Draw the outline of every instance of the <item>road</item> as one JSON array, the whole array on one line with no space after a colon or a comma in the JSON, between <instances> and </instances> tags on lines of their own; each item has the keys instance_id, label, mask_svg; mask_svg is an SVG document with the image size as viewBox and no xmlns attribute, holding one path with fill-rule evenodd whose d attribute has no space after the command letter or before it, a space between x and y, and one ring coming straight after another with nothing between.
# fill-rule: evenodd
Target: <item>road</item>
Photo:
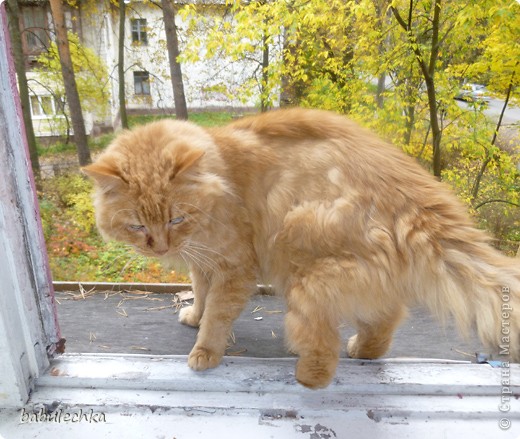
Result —
<instances>
[{"instance_id":1,"label":"road","mask_svg":"<svg viewBox=\"0 0 520 439\"><path fill-rule=\"evenodd\" d=\"M520 107L512 105L510 102L503 117L502 124L504 126L508 126L519 125L520 121ZM491 99L488 103L487 107L484 111L484 114L494 121L497 122L501 112L504 104L504 100L498 99ZM463 101L457 101L460 108L464 108L469 109L471 104Z\"/></svg>"},{"instance_id":2,"label":"road","mask_svg":"<svg viewBox=\"0 0 520 439\"><path fill-rule=\"evenodd\" d=\"M508 106L504 115L503 122L504 125L510 125L519 124L520 120L520 107L511 105L511 102ZM491 99L486 110L483 111L487 116L497 121L502 109L504 104L504 100L495 99Z\"/></svg>"}]
</instances>

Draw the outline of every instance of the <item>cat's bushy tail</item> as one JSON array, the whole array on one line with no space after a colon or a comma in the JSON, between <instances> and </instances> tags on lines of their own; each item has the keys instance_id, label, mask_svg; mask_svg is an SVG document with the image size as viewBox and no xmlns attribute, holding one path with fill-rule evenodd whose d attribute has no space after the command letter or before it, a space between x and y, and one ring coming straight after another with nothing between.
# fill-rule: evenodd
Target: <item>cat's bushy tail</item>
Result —
<instances>
[{"instance_id":1,"label":"cat's bushy tail","mask_svg":"<svg viewBox=\"0 0 520 439\"><path fill-rule=\"evenodd\" d=\"M445 243L439 263L435 268L438 275L431 279L433 294L426 294L421 297L431 310L442 319L448 313L454 316L459 327L463 333L467 333L472 326L476 327L480 340L487 346L502 355L508 356L511 361L520 362L520 259L506 257L481 240L477 239L472 241L459 241Z\"/></svg>"}]
</instances>

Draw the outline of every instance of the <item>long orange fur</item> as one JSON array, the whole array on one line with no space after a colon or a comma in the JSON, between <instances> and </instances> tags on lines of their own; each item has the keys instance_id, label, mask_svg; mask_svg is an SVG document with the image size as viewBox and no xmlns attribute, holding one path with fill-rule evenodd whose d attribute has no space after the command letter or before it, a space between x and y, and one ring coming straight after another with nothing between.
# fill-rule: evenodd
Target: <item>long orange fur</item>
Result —
<instances>
[{"instance_id":1,"label":"long orange fur","mask_svg":"<svg viewBox=\"0 0 520 439\"><path fill-rule=\"evenodd\" d=\"M219 365L233 324L260 281L272 284L287 299L286 336L289 348L300 355L295 376L302 384L314 388L327 386L334 376L341 346L338 328L346 319L355 325L358 333L348 341L348 354L356 358L375 358L385 354L409 304L425 303L438 318L453 315L463 333L475 326L483 343L508 350L511 360L520 361L520 268L517 261L505 257L490 246L488 236L473 226L463 206L445 185L437 181L411 158L344 117L317 110L292 109L275 111L234 122L224 128L204 129L188 122L162 120L121 133L94 164L83 168L96 184L95 203L98 228L106 238L127 242L146 255L168 258L183 256L190 268L195 296L194 305L180 311L180 322L199 328L197 340L188 358L189 366L198 371Z\"/></svg>"}]
</instances>

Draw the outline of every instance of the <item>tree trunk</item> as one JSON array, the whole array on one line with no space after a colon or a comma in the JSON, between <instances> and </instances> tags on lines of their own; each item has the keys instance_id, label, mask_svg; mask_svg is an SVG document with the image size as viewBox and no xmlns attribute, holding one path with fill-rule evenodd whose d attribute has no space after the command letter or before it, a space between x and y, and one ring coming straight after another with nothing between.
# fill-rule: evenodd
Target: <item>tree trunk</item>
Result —
<instances>
[{"instance_id":1,"label":"tree trunk","mask_svg":"<svg viewBox=\"0 0 520 439\"><path fill-rule=\"evenodd\" d=\"M387 8L387 0L374 2L376 17L377 29L383 30L388 23L391 12ZM378 108L382 109L384 106L384 97L386 78L386 71L381 71L377 78L376 103ZM390 43L390 32L384 37L382 37L378 46L378 52L380 57L383 57L387 49L387 47Z\"/></svg>"},{"instance_id":2,"label":"tree trunk","mask_svg":"<svg viewBox=\"0 0 520 439\"><path fill-rule=\"evenodd\" d=\"M262 62L261 97L261 112L265 112L269 110L268 88L269 74L269 46L267 40L267 35L264 33L262 41Z\"/></svg>"},{"instance_id":3,"label":"tree trunk","mask_svg":"<svg viewBox=\"0 0 520 439\"><path fill-rule=\"evenodd\" d=\"M179 52L179 45L177 32L177 28L175 22L175 13L172 0L161 0L163 12L167 45L170 67L170 71L174 97L176 118L182 120L188 120L188 114L185 96L183 83L181 65L178 60Z\"/></svg>"},{"instance_id":4,"label":"tree trunk","mask_svg":"<svg viewBox=\"0 0 520 439\"><path fill-rule=\"evenodd\" d=\"M386 78L386 74L387 73L384 72L380 73L377 79L377 80L376 103L378 108L382 109L384 106L384 97Z\"/></svg>"},{"instance_id":5,"label":"tree trunk","mask_svg":"<svg viewBox=\"0 0 520 439\"><path fill-rule=\"evenodd\" d=\"M439 36L440 24L441 0L435 0L433 5L434 11L432 23L432 33L430 58L428 68L428 74L425 78L428 94L433 144L433 172L436 177L440 178L442 169L441 158L441 147L442 131L439 122L438 106L436 98L436 94L434 78L439 51Z\"/></svg>"},{"instance_id":6,"label":"tree trunk","mask_svg":"<svg viewBox=\"0 0 520 439\"><path fill-rule=\"evenodd\" d=\"M125 77L124 61L125 39L126 6L123 0L119 0L119 30L118 53L118 68L119 96L120 118L121 125L123 129L128 129L128 119L126 109Z\"/></svg>"},{"instance_id":7,"label":"tree trunk","mask_svg":"<svg viewBox=\"0 0 520 439\"><path fill-rule=\"evenodd\" d=\"M441 159L441 152L440 148L441 144L442 134L438 118L438 106L436 100L436 92L433 77L429 76L425 78L427 90L430 119L430 124L432 136L433 162L433 175L440 178L442 170Z\"/></svg>"},{"instance_id":8,"label":"tree trunk","mask_svg":"<svg viewBox=\"0 0 520 439\"><path fill-rule=\"evenodd\" d=\"M413 0L410 0L407 22L403 19L395 7L391 5L391 9L397 21L406 32L410 44L414 52L425 81L427 92L430 117L430 124L432 136L433 164L433 173L437 178L441 178L442 167L440 146L441 148L442 131L439 123L438 114L438 105L436 99L436 92L434 78L439 51L439 34L440 24L441 0L435 0L432 5L434 9L431 24L431 50L428 65L412 30L412 26Z\"/></svg>"},{"instance_id":9,"label":"tree trunk","mask_svg":"<svg viewBox=\"0 0 520 439\"><path fill-rule=\"evenodd\" d=\"M41 178L41 174L38 155L35 135L32 121L30 103L29 92L22 45L22 40L20 28L20 13L18 0L8 0L7 5L7 11L9 15L9 25L13 55L17 77L24 123L33 173L35 177L36 184L38 187Z\"/></svg>"},{"instance_id":10,"label":"tree trunk","mask_svg":"<svg viewBox=\"0 0 520 439\"><path fill-rule=\"evenodd\" d=\"M515 72L513 72L510 81L505 100L491 141L491 146L495 145L498 135L499 129L501 128L503 117L507 108L510 99L514 84L514 80ZM493 158L493 155L487 150L486 158L483 162L475 180L472 190L472 201L475 201L479 193L481 181L486 170L489 164Z\"/></svg>"},{"instance_id":11,"label":"tree trunk","mask_svg":"<svg viewBox=\"0 0 520 439\"><path fill-rule=\"evenodd\" d=\"M61 0L50 0L50 5L56 33L56 39L65 89L66 96L68 104L74 132L74 137L80 166L84 166L92 162L88 145L84 121L71 58L63 7Z\"/></svg>"},{"instance_id":12,"label":"tree trunk","mask_svg":"<svg viewBox=\"0 0 520 439\"><path fill-rule=\"evenodd\" d=\"M292 94L290 79L287 71L283 71L281 78L280 103L280 107L290 107L293 103L293 92ZM284 68L287 64L285 54L290 50L290 46L288 42L287 30L285 28L283 36L283 49L284 63L283 61Z\"/></svg>"},{"instance_id":13,"label":"tree trunk","mask_svg":"<svg viewBox=\"0 0 520 439\"><path fill-rule=\"evenodd\" d=\"M410 145L411 141L412 134L415 123L415 106L413 103L409 103L405 108L406 123L405 124L404 145Z\"/></svg>"},{"instance_id":14,"label":"tree trunk","mask_svg":"<svg viewBox=\"0 0 520 439\"><path fill-rule=\"evenodd\" d=\"M280 107L285 107L298 106L302 100L305 87L301 80L294 79L291 72L296 69L298 48L298 39L294 43L290 41L291 37L285 29L283 39L283 66L281 80ZM292 65L288 60L288 59L294 60Z\"/></svg>"}]
</instances>

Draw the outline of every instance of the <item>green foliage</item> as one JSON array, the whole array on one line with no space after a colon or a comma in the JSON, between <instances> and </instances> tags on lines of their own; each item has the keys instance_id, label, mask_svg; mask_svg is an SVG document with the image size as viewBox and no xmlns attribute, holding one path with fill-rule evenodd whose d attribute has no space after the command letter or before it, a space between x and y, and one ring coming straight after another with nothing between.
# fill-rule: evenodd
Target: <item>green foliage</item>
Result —
<instances>
[{"instance_id":1,"label":"green foliage","mask_svg":"<svg viewBox=\"0 0 520 439\"><path fill-rule=\"evenodd\" d=\"M485 82L490 90L500 94L505 94L509 86L518 87L520 83L520 47L518 43L520 36L520 6L518 2L502 1L493 2L488 8L475 9L475 14L473 18L468 12L460 19L466 24L475 23L475 19L481 23L486 25L485 30L480 36L479 40L475 45L475 50L478 55L452 67L453 74L478 82ZM513 96L516 101L519 96Z\"/></svg>"},{"instance_id":2,"label":"green foliage","mask_svg":"<svg viewBox=\"0 0 520 439\"><path fill-rule=\"evenodd\" d=\"M71 224L89 234L94 230L95 222L94 211L90 193L92 189L92 184L83 176L76 174L69 174L71 175L62 176L55 178L55 184L54 189L58 202L65 210L65 215Z\"/></svg>"},{"instance_id":3,"label":"green foliage","mask_svg":"<svg viewBox=\"0 0 520 439\"><path fill-rule=\"evenodd\" d=\"M327 0L292 0L281 2L252 1L246 2L227 1L224 10L213 7L211 15L199 13L202 7L190 3L180 12L191 24L188 29L188 44L183 53L183 63L210 63L214 58L248 61L255 66L260 65L261 53L266 44L270 47L269 67L255 70L256 76L242 84L243 96L249 96L262 80L264 97L274 96L282 89L284 103L332 110L347 114L416 158L427 168L432 168L432 125L435 120L440 128L441 177L454 187L462 199L474 212L481 224L505 240L518 239L518 203L520 182L517 168L520 158L513 147L520 142L517 129L509 144L499 136L497 141L492 140L497 123L484 114L485 106L477 102L465 107L459 106L454 99L465 82L483 83L499 97L504 98L508 89L515 100L520 84L520 3L510 0L444 0L440 3L429 0L359 0L355 1ZM432 116L424 69L433 69L430 77L434 82L436 112ZM438 43L434 44L432 26L435 12L439 12ZM375 84L377 78L386 79L386 87L380 90ZM261 79L261 73L267 73L267 80Z\"/></svg>"},{"instance_id":4,"label":"green foliage","mask_svg":"<svg viewBox=\"0 0 520 439\"><path fill-rule=\"evenodd\" d=\"M108 72L106 66L93 50L82 45L79 38L76 34L69 32L68 36L72 61L78 90L83 111L91 112L99 118L104 117L107 113L109 101L109 91ZM52 42L47 52L42 53L38 58L39 67L35 70L38 72L41 84L52 93L57 102L65 102L65 94L58 50L56 43Z\"/></svg>"}]
</instances>

